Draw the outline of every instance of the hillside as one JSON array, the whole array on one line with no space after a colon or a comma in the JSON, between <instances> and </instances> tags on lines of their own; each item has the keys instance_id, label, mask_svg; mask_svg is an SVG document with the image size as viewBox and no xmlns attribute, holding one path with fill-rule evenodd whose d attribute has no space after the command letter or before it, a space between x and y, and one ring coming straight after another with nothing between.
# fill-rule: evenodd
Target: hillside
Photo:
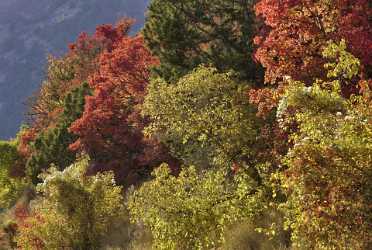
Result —
<instances>
[{"instance_id":1,"label":"hillside","mask_svg":"<svg viewBox=\"0 0 372 250\"><path fill-rule=\"evenodd\" d=\"M45 69L45 62L48 54L59 55L65 52L68 43L73 42L81 31L93 31L96 26L103 23L112 23L122 16L135 17L137 21L134 30L138 29L142 26L144 13L148 0L108 0L104 1L94 0L68 0L64 1L56 0L1 0L0 5L0 117L2 117L0 125L0 138L8 138L14 136L24 117L26 100L40 85Z\"/></svg>"}]
</instances>

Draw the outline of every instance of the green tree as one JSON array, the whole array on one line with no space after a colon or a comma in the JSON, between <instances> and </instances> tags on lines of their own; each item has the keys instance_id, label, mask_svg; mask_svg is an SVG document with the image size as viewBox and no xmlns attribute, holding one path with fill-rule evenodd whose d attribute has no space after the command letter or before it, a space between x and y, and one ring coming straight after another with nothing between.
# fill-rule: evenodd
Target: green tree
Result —
<instances>
[{"instance_id":1,"label":"green tree","mask_svg":"<svg viewBox=\"0 0 372 250\"><path fill-rule=\"evenodd\" d=\"M288 200L283 207L287 215L287 224L293 231L292 239L295 245L303 249L369 249L372 245L372 216L371 212L372 198L372 134L371 91L367 89L362 96L354 96L349 99L342 97L340 89L341 82L346 85L359 71L357 59L345 51L344 43L336 44L331 43L323 54L329 58L338 58L335 62L325 65L329 69L328 76L337 80L323 81L318 81L311 87L305 87L304 83L292 82L281 102L278 111L278 117L282 127L291 127L291 139L293 146L289 151L284 160L285 170L281 176L283 190L287 193ZM297 129L293 130L292 124L296 124Z\"/></svg>"},{"instance_id":2,"label":"green tree","mask_svg":"<svg viewBox=\"0 0 372 250\"><path fill-rule=\"evenodd\" d=\"M12 169L17 165L21 158L17 150L17 140L12 140L10 141L0 141L0 209L5 209L12 205L21 194L25 187L26 186L26 182L20 178L13 178L11 175Z\"/></svg>"},{"instance_id":3,"label":"green tree","mask_svg":"<svg viewBox=\"0 0 372 250\"><path fill-rule=\"evenodd\" d=\"M222 71L226 71L232 69L239 73L241 78L247 80L254 80L261 78L262 70L252 59L253 47L252 42L255 26L255 19L253 11L254 0L233 1L219 0L186 0L182 1L168 0L152 0L149 6L145 25L143 31L146 43L155 56L160 59L160 66L155 68L155 72L167 81L176 81L181 77L200 64L209 64Z\"/></svg>"},{"instance_id":4,"label":"green tree","mask_svg":"<svg viewBox=\"0 0 372 250\"><path fill-rule=\"evenodd\" d=\"M40 193L39 198L33 202L31 216L20 227L17 239L18 246L24 249L34 249L36 243L44 249L98 249L102 246L102 242L109 231L116 223L125 220L125 214L124 203L122 195L122 188L115 185L114 177L113 173L105 173L94 176L86 176L86 170L89 159L85 158L73 164L61 172L54 168L49 169L49 173L43 175L43 182L36 187Z\"/></svg>"},{"instance_id":5,"label":"green tree","mask_svg":"<svg viewBox=\"0 0 372 250\"><path fill-rule=\"evenodd\" d=\"M154 240L154 247L158 249L210 249L223 243L226 227L237 221L252 217L260 212L262 208L261 204L262 192L257 190L257 182L241 171L230 179L226 171L216 170L209 170L199 174L195 167L184 168L178 177L171 175L169 168L165 163L153 172L154 180L145 183L130 195L128 205L132 222L142 223L151 230Z\"/></svg>"},{"instance_id":6,"label":"green tree","mask_svg":"<svg viewBox=\"0 0 372 250\"><path fill-rule=\"evenodd\" d=\"M216 69L202 66L182 78L175 84L169 85L165 80L159 79L154 80L150 83L143 107L143 113L148 116L152 122L146 129L146 133L158 139L170 148L171 152L189 165L193 165L204 168L214 166L231 166L235 163L241 163L254 162L254 145L257 132L258 120L255 115L255 110L247 103L246 88L235 82L231 73L218 73Z\"/></svg>"},{"instance_id":7,"label":"green tree","mask_svg":"<svg viewBox=\"0 0 372 250\"><path fill-rule=\"evenodd\" d=\"M90 89L87 83L83 83L80 87L76 88L67 95L64 101L63 107L63 111L59 118L58 123L53 127L40 134L31 145L33 153L31 157L28 160L26 166L26 172L35 184L39 181L37 177L41 170L49 167L52 163L56 165L61 169L63 169L75 161L76 158L75 153L69 150L68 146L76 140L76 136L72 134L68 130L72 122L79 118L83 113L85 101L85 97L91 93Z\"/></svg>"}]
</instances>

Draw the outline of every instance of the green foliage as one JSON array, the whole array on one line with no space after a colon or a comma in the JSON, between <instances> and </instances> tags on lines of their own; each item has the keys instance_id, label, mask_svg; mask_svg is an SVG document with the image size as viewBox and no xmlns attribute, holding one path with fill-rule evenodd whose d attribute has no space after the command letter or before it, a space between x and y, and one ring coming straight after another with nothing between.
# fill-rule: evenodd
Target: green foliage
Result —
<instances>
[{"instance_id":1,"label":"green foliage","mask_svg":"<svg viewBox=\"0 0 372 250\"><path fill-rule=\"evenodd\" d=\"M0 209L7 208L14 204L15 200L20 196L26 184L24 180L10 177L10 173L20 159L17 149L17 143L16 139L11 141L0 141Z\"/></svg>"},{"instance_id":2,"label":"green foliage","mask_svg":"<svg viewBox=\"0 0 372 250\"><path fill-rule=\"evenodd\" d=\"M226 227L243 218L249 218L260 212L261 206L260 202L262 193L256 189L258 184L245 173L241 172L229 179L225 171L217 170L211 170L198 174L197 170L193 167L184 168L178 177L172 176L168 167L165 163L153 172L154 180L145 183L129 197L128 208L129 208L132 222L142 223L151 230L154 238L154 247L160 249L210 249L219 245L224 241L224 235Z\"/></svg>"},{"instance_id":3,"label":"green foliage","mask_svg":"<svg viewBox=\"0 0 372 250\"><path fill-rule=\"evenodd\" d=\"M227 250L240 250L244 249L251 250L285 250L289 240L288 233L282 229L282 214L278 213L272 213L272 215L265 213L255 219L246 221L242 219L238 220L237 224L232 225L227 231L225 236L226 240L220 249ZM271 228L275 223L278 223L275 234L266 234L262 233L260 229L266 228L266 229Z\"/></svg>"},{"instance_id":4,"label":"green foliage","mask_svg":"<svg viewBox=\"0 0 372 250\"><path fill-rule=\"evenodd\" d=\"M261 69L251 58L253 51L253 45L252 38L254 34L255 24L253 10L254 1L250 0L244 1L209 0L186 0L182 1L166 0L151 0L148 11L146 21L143 32L146 43L155 56L159 57L161 65L154 70L158 75L167 81L176 81L200 64L209 64L222 71L226 71L232 69L236 71L242 79L250 80L254 80L260 77L262 73Z\"/></svg>"},{"instance_id":5,"label":"green foliage","mask_svg":"<svg viewBox=\"0 0 372 250\"><path fill-rule=\"evenodd\" d=\"M36 187L40 193L40 197L33 202L32 211L32 216L27 219L26 226L20 228L20 233L17 239L18 246L25 249L32 249L35 243L35 239L46 249L99 249L106 235L115 224L125 219L125 214L124 203L122 195L122 188L115 185L114 177L112 173L97 174L96 176L86 176L86 170L88 163L88 159L84 158L67 168L61 172L53 168L49 169L49 173L43 175L43 182Z\"/></svg>"},{"instance_id":6,"label":"green foliage","mask_svg":"<svg viewBox=\"0 0 372 250\"><path fill-rule=\"evenodd\" d=\"M32 144L33 154L28 161L26 165L27 173L34 183L39 182L37 177L41 170L48 168L50 164L55 164L61 169L63 169L75 161L76 157L74 153L69 150L68 146L76 140L76 136L72 135L68 130L72 122L79 118L84 110L85 98L91 92L87 83L83 83L80 87L76 88L67 95L64 101L63 111L56 126L47 130L39 135Z\"/></svg>"},{"instance_id":7,"label":"green foliage","mask_svg":"<svg viewBox=\"0 0 372 250\"><path fill-rule=\"evenodd\" d=\"M13 165L19 157L17 149L17 142L13 140L14 141L0 141L0 165L2 170L4 170L9 171Z\"/></svg>"},{"instance_id":8,"label":"green foliage","mask_svg":"<svg viewBox=\"0 0 372 250\"><path fill-rule=\"evenodd\" d=\"M61 91L61 87L67 85L66 83L74 79L75 75L74 64L72 60L68 58L57 59L49 55L48 60L47 79L43 83L41 90L43 92L39 94L46 95L40 101L44 100L48 100L48 106L50 110L53 110L56 106L60 106L63 102L62 92Z\"/></svg>"},{"instance_id":9,"label":"green foliage","mask_svg":"<svg viewBox=\"0 0 372 250\"><path fill-rule=\"evenodd\" d=\"M92 94L92 92L87 82L83 82L82 85L70 92L66 97L64 101L63 112L61 119L61 123L63 123L70 124L81 116L84 110L85 101L85 97Z\"/></svg>"},{"instance_id":10,"label":"green foliage","mask_svg":"<svg viewBox=\"0 0 372 250\"><path fill-rule=\"evenodd\" d=\"M296 128L291 135L293 146L289 151L284 161L286 169L281 176L282 188L289 197L283 208L286 214L287 224L293 231L292 238L294 245L302 249L370 249L371 243L372 213L371 215L372 193L372 116L370 111L371 103L369 99L355 96L348 100L343 98L338 91L340 80L330 82L321 82L311 87L306 87L301 83L294 84L289 88L280 106L278 116L283 124L296 124ZM336 77L350 78L359 71L353 67L358 64L356 59L341 53L338 63L330 66L330 77ZM325 52L328 56L340 48L332 44ZM319 86L334 86L330 89L323 89Z\"/></svg>"},{"instance_id":11,"label":"green foliage","mask_svg":"<svg viewBox=\"0 0 372 250\"><path fill-rule=\"evenodd\" d=\"M367 1L293 1L251 0L237 1L215 0L151 0L143 36L128 36L132 20L124 19L115 26L100 25L93 36L83 34L62 59L50 58L46 80L31 108L33 123L30 129L22 131L16 140L0 142L0 212L16 204L0 217L11 246L23 249L192 249L334 249L372 249L372 81L368 77L370 63ZM252 46L253 32L259 22L252 14L254 4L257 15L261 16L266 24L255 39L258 49ZM262 89L261 68L251 59L255 49L255 57L266 67L266 81L276 85ZM11 177L21 168L38 188L37 197L24 179ZM132 183L140 185L129 191L126 203L122 188L114 182L114 172L116 179L128 186ZM153 171L153 178L144 183L142 177L162 162L168 162ZM72 151L91 156L78 159ZM154 78L148 83L154 65ZM179 173L180 162L186 164ZM326 41L331 37L341 42ZM250 83L259 89L249 88Z\"/></svg>"},{"instance_id":12,"label":"green foliage","mask_svg":"<svg viewBox=\"0 0 372 250\"><path fill-rule=\"evenodd\" d=\"M323 57L335 61L333 62L327 63L323 66L328 70L327 78L334 78L341 77L345 79L351 79L355 76L357 76L360 70L360 61L345 49L347 48L345 40L342 40L339 44L331 42L330 41L328 45L323 51Z\"/></svg>"},{"instance_id":13,"label":"green foliage","mask_svg":"<svg viewBox=\"0 0 372 250\"><path fill-rule=\"evenodd\" d=\"M305 87L304 83L298 82L292 82L290 85L290 91L284 94L278 106L277 113L277 119L279 123L282 127L284 129L295 121L294 117L291 115L287 115L291 112L288 112L290 108L292 108L291 104L296 103L296 107L295 108L299 116L303 112L307 111L312 113L312 114L321 116L321 114L328 112L334 113L339 112L343 113L346 112L346 101L340 96L338 92L330 91L332 92L326 91L317 83L310 87ZM328 83L334 85L334 89L338 89L337 81L333 83ZM326 123L320 123L317 125L326 127L330 124ZM327 122L333 123L332 119ZM325 120L320 122L325 122Z\"/></svg>"},{"instance_id":14,"label":"green foliage","mask_svg":"<svg viewBox=\"0 0 372 250\"><path fill-rule=\"evenodd\" d=\"M188 164L200 167L219 166L230 166L235 162L239 162L251 158L253 154L252 146L255 140L256 134L257 119L255 115L255 110L249 105L245 94L246 88L236 83L230 73L217 73L216 69L202 66L180 79L178 83L170 85L161 79L153 80L148 88L148 94L145 99L143 110L144 114L150 116L152 123L145 129L146 133L158 139L170 148L171 152Z\"/></svg>"}]
</instances>

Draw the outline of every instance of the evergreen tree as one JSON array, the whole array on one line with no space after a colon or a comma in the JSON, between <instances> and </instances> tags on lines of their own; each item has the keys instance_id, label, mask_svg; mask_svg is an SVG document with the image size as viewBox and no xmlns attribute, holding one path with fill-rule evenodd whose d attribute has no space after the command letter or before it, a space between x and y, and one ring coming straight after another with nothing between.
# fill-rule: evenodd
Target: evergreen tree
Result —
<instances>
[{"instance_id":1,"label":"evergreen tree","mask_svg":"<svg viewBox=\"0 0 372 250\"><path fill-rule=\"evenodd\" d=\"M143 32L146 42L152 53L160 59L161 65L155 68L155 72L167 81L175 81L200 64L210 64L220 70L224 71L232 69L239 73L241 78L247 80L255 80L261 77L261 72L260 67L256 65L252 59L253 48L252 45L252 38L254 34L255 23L253 9L254 0L188 0L184 1L168 0L153 0L150 4L145 25Z\"/></svg>"},{"instance_id":2,"label":"evergreen tree","mask_svg":"<svg viewBox=\"0 0 372 250\"><path fill-rule=\"evenodd\" d=\"M90 90L87 83L83 83L80 87L76 88L67 95L64 101L64 109L56 126L47 130L39 135L31 145L33 153L26 163L26 171L34 183L38 182L37 177L41 170L46 168L53 163L63 169L72 163L75 159L75 154L69 150L68 146L76 140L76 136L70 133L68 130L72 122L79 118L84 110L85 96L90 94Z\"/></svg>"}]
</instances>

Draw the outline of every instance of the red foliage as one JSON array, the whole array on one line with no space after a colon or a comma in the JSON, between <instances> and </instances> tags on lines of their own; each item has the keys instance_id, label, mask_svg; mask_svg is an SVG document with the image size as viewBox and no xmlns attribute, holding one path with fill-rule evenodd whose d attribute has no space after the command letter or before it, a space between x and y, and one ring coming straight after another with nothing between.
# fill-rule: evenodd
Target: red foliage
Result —
<instances>
[{"instance_id":1,"label":"red foliage","mask_svg":"<svg viewBox=\"0 0 372 250\"><path fill-rule=\"evenodd\" d=\"M372 12L367 0L334 0L329 3L329 1L321 0L314 1L310 0L285 0L281 1L273 0L260 0L256 6L256 14L264 19L266 27L262 28L261 33L255 38L255 42L259 47L255 55L256 59L266 68L265 81L269 83L275 84L281 81L284 76L289 75L295 80L300 80L310 83L316 77L323 77L323 66L324 61L321 55L322 49L326 42L332 39L337 40L344 38L347 42L350 51L361 60L365 67L372 67L372 28L369 18Z\"/></svg>"},{"instance_id":2,"label":"red foliage","mask_svg":"<svg viewBox=\"0 0 372 250\"><path fill-rule=\"evenodd\" d=\"M277 102L278 102L275 98L276 91L273 89L265 88L261 88L263 89L251 89L248 94L249 98L249 102L256 105L258 109L257 116L265 118L266 115L277 106Z\"/></svg>"},{"instance_id":3,"label":"red foliage","mask_svg":"<svg viewBox=\"0 0 372 250\"><path fill-rule=\"evenodd\" d=\"M43 241L32 233L33 226L31 222L28 220L33 219L35 219L38 223L42 223L44 222L43 218L39 215L30 213L28 207L24 204L19 204L15 207L14 212L14 216L17 222L16 226L17 231L21 231L26 232L27 236L29 237L29 241L28 242L32 245L28 246L32 249L39 250L45 249L45 247Z\"/></svg>"},{"instance_id":4,"label":"red foliage","mask_svg":"<svg viewBox=\"0 0 372 250\"><path fill-rule=\"evenodd\" d=\"M19 139L18 151L21 157L28 158L31 154L30 143L35 140L37 136L37 132L35 129L31 128L30 129L26 129L20 132Z\"/></svg>"},{"instance_id":5,"label":"red foliage","mask_svg":"<svg viewBox=\"0 0 372 250\"><path fill-rule=\"evenodd\" d=\"M93 96L86 97L85 110L81 119L74 122L70 128L71 132L79 136L78 140L70 146L71 149L88 153L96 163L94 168L98 171L114 169L119 180L130 179L135 172L142 168L159 164L168 157L165 150L155 142L144 138L142 131L147 122L140 114L142 104L150 75L150 68L158 62L145 47L141 36L130 37L125 35L120 37L114 32L108 32L112 36L119 39L112 44L112 49L107 50L100 55L98 63L98 69L90 78L89 83L94 92Z\"/></svg>"},{"instance_id":6,"label":"red foliage","mask_svg":"<svg viewBox=\"0 0 372 250\"><path fill-rule=\"evenodd\" d=\"M74 78L71 85L79 85L97 70L99 57L104 51L110 51L114 48L116 43L120 42L123 37L127 36L134 21L133 19L123 18L114 26L110 24L101 25L97 27L95 33L91 36L84 32L80 34L76 42L69 45L69 51L66 56L66 60L70 60L74 65Z\"/></svg>"},{"instance_id":7,"label":"red foliage","mask_svg":"<svg viewBox=\"0 0 372 250\"><path fill-rule=\"evenodd\" d=\"M14 215L18 223L24 223L24 222L30 215L29 210L26 205L22 204L16 204L15 208L14 209Z\"/></svg>"},{"instance_id":8,"label":"red foliage","mask_svg":"<svg viewBox=\"0 0 372 250\"><path fill-rule=\"evenodd\" d=\"M86 55L91 53L95 50L105 49L111 51L115 43L119 42L123 37L127 36L131 27L135 20L127 18L119 20L115 26L108 24L101 25L97 27L95 32L91 37L86 32L82 32L79 36L76 42L69 45L69 55L75 54L84 54Z\"/></svg>"},{"instance_id":9,"label":"red foliage","mask_svg":"<svg viewBox=\"0 0 372 250\"><path fill-rule=\"evenodd\" d=\"M120 42L123 37L127 36L131 26L135 22L131 19L124 18L118 22L115 26L107 24L98 26L94 34L90 35L84 32L80 34L76 42L69 45L69 51L63 57L59 58L50 57L47 75L45 82L41 87L40 91L33 99L31 105L31 109L29 113L33 126L39 133L53 126L58 122L58 118L62 111L61 107L55 104L63 101L67 94L88 80L88 77L94 73L98 67L98 61L100 54L106 51L111 51L116 43Z\"/></svg>"},{"instance_id":10,"label":"red foliage","mask_svg":"<svg viewBox=\"0 0 372 250\"><path fill-rule=\"evenodd\" d=\"M339 3L341 15L339 21L339 27L338 36L345 38L348 43L350 49L353 54L361 60L362 64L366 67L372 67L372 24L371 20L372 14L372 6L371 1L365 0L339 0Z\"/></svg>"},{"instance_id":11,"label":"red foliage","mask_svg":"<svg viewBox=\"0 0 372 250\"><path fill-rule=\"evenodd\" d=\"M276 122L272 124L267 124L261 128L259 136L261 144L257 144L258 151L257 158L258 159L263 162L270 162L274 166L279 166L281 163L282 157L286 154L288 149L291 145L288 141L288 133L282 130Z\"/></svg>"}]
</instances>

